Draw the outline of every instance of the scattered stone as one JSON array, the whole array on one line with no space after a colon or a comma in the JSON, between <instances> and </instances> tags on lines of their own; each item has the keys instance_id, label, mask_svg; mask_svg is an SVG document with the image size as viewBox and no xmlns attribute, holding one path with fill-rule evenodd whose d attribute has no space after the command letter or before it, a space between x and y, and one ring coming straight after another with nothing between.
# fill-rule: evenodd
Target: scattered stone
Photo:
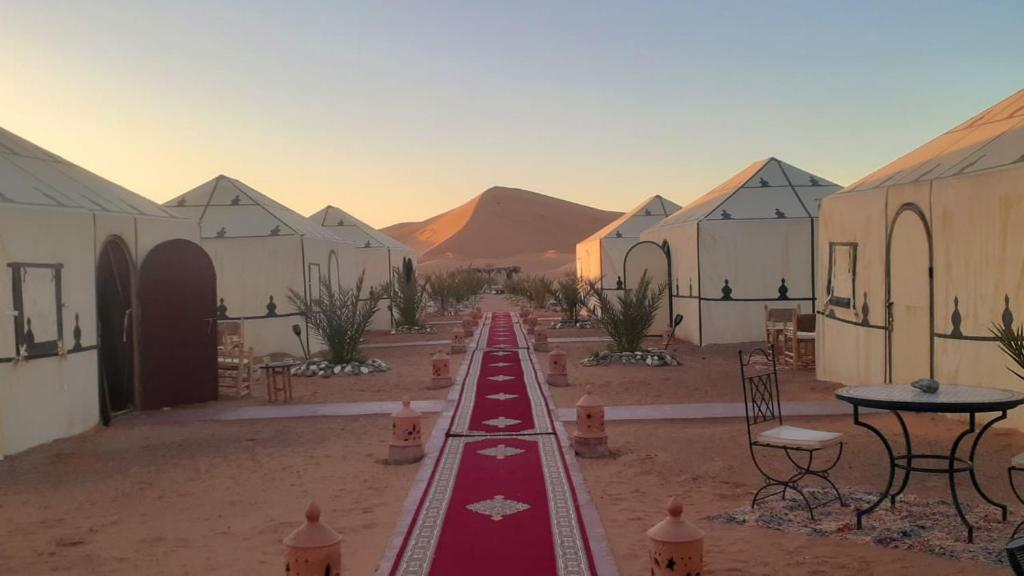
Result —
<instances>
[{"instance_id":1,"label":"scattered stone","mask_svg":"<svg viewBox=\"0 0 1024 576\"><path fill-rule=\"evenodd\" d=\"M430 325L424 325L420 326L399 326L390 332L392 334L435 334L436 332L435 328Z\"/></svg>"},{"instance_id":2,"label":"scattered stone","mask_svg":"<svg viewBox=\"0 0 1024 576\"><path fill-rule=\"evenodd\" d=\"M598 366L606 366L615 364L624 365L642 365L652 367L677 366L681 363L671 352L659 349L650 349L636 352L617 353L606 350L595 352L580 362L581 366L589 367Z\"/></svg>"},{"instance_id":3,"label":"scattered stone","mask_svg":"<svg viewBox=\"0 0 1024 576\"><path fill-rule=\"evenodd\" d=\"M581 320L574 323L572 320L555 320L548 327L553 330L577 328L593 328L594 326L592 322L588 320Z\"/></svg>"},{"instance_id":4,"label":"scattered stone","mask_svg":"<svg viewBox=\"0 0 1024 576\"><path fill-rule=\"evenodd\" d=\"M335 364L320 360L313 360L302 363L291 369L292 376L298 376L327 378L344 374L349 375L363 375L387 371L391 368L380 359L371 359L363 363L355 362L344 364Z\"/></svg>"}]
</instances>

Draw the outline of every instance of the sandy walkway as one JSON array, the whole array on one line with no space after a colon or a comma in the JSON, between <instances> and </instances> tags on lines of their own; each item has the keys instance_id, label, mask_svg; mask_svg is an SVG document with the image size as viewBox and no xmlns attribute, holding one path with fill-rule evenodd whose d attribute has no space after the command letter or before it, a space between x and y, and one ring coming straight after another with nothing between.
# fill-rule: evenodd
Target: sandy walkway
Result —
<instances>
[{"instance_id":1,"label":"sandy walkway","mask_svg":"<svg viewBox=\"0 0 1024 576\"><path fill-rule=\"evenodd\" d=\"M322 505L324 521L343 534L345 575L370 574L375 568L418 467L414 466L390 467L379 462L386 454L391 421L385 416L143 426L121 424L43 446L0 462L0 565L4 574L200 575L279 574L284 551L279 541L301 522L306 503L313 498ZM428 433L435 419L427 418Z\"/></svg>"}]
</instances>

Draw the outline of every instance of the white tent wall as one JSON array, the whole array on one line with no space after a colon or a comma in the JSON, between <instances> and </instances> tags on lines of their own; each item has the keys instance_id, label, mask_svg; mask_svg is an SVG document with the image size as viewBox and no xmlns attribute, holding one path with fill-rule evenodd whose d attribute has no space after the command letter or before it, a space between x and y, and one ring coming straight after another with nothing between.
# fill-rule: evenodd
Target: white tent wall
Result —
<instances>
[{"instance_id":1,"label":"white tent wall","mask_svg":"<svg viewBox=\"0 0 1024 576\"><path fill-rule=\"evenodd\" d=\"M3 275L0 292L0 308L7 319L0 331L0 455L8 455L57 439L85 431L99 423L99 405L96 300L96 264L103 243L109 238L117 237L124 241L136 270L141 261L153 246L174 237L198 241L198 227L189 221L121 214L29 207L3 208L0 212L0 271ZM61 264L62 339L65 355L39 357L16 362L12 312L14 308L9 263ZM33 327L42 336L56 329L42 325L38 316ZM80 332L80 347L75 344L76 325ZM55 312L41 318L56 321ZM38 299L39 294L24 294Z\"/></svg>"},{"instance_id":2,"label":"white tent wall","mask_svg":"<svg viewBox=\"0 0 1024 576\"><path fill-rule=\"evenodd\" d=\"M831 196L822 205L819 227L817 276L818 308L827 312L818 317L816 336L816 370L819 379L850 384L885 381L885 248L887 229L885 219L886 199L884 194L843 193ZM830 246L833 242L856 243L856 268L850 308L838 307L828 304Z\"/></svg>"},{"instance_id":3,"label":"white tent wall","mask_svg":"<svg viewBox=\"0 0 1024 576\"><path fill-rule=\"evenodd\" d=\"M700 339L700 319L699 280L697 250L697 223L693 222L678 226L650 228L641 235L642 241L650 241L659 244L665 241L669 242L671 270L671 294L667 293L665 302L662 307L667 308L667 301L671 297L673 313L685 316L683 322L676 330L676 338L699 345Z\"/></svg>"},{"instance_id":4,"label":"white tent wall","mask_svg":"<svg viewBox=\"0 0 1024 576\"><path fill-rule=\"evenodd\" d=\"M388 287L390 282L391 254L389 248L382 246L375 246L371 247L356 247L353 251L355 255L352 273L357 278L361 273L365 273L362 298L365 298L371 288ZM388 297L382 299L379 304L379 309L370 327L376 330L389 330L392 326L391 313L388 309L392 301Z\"/></svg>"},{"instance_id":5,"label":"white tent wall","mask_svg":"<svg viewBox=\"0 0 1024 576\"><path fill-rule=\"evenodd\" d=\"M302 350L291 328L294 323L306 326L288 299L290 289L305 295L306 289L302 239L292 236L283 237L202 239L201 244L213 261L216 272L218 296L227 308L227 318L244 318L247 344L253 347L255 354L262 355L272 352L282 352L302 356ZM275 316L268 316L268 305L272 295L276 306Z\"/></svg>"},{"instance_id":6,"label":"white tent wall","mask_svg":"<svg viewBox=\"0 0 1024 576\"><path fill-rule=\"evenodd\" d=\"M605 238L600 241L601 275L601 289L613 290L617 289L619 280L624 274L624 260L627 252L638 242L638 238Z\"/></svg>"}]
</instances>

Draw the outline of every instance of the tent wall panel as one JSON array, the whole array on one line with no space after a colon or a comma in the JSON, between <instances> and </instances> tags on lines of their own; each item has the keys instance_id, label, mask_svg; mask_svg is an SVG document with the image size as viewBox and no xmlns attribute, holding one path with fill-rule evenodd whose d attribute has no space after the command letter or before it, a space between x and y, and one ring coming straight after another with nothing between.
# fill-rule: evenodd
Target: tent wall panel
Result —
<instances>
[{"instance_id":1,"label":"tent wall panel","mask_svg":"<svg viewBox=\"0 0 1024 576\"><path fill-rule=\"evenodd\" d=\"M701 309L702 327L701 334L702 340L701 345L729 343L758 342L764 340L764 301L723 301L701 300ZM808 309L809 303L802 303L804 311Z\"/></svg>"},{"instance_id":2,"label":"tent wall panel","mask_svg":"<svg viewBox=\"0 0 1024 576\"><path fill-rule=\"evenodd\" d=\"M684 322L676 329L676 338L680 339L687 342L698 344L700 341L700 300L697 298L687 298L673 297L673 303L674 313L684 315Z\"/></svg>"},{"instance_id":3,"label":"tent wall panel","mask_svg":"<svg viewBox=\"0 0 1024 576\"><path fill-rule=\"evenodd\" d=\"M591 280L596 281L602 278L601 238L594 238L577 244L576 256L577 258L577 273L580 278L584 280ZM614 287L614 280L611 286Z\"/></svg>"},{"instance_id":4,"label":"tent wall panel","mask_svg":"<svg viewBox=\"0 0 1024 576\"><path fill-rule=\"evenodd\" d=\"M671 320L670 294L669 261L661 245L653 242L640 242L633 245L628 251L624 262L623 279L625 288L634 290L645 275L650 280L652 288L664 287L665 293L651 329L652 334L661 334L664 328L670 326Z\"/></svg>"},{"instance_id":5,"label":"tent wall panel","mask_svg":"<svg viewBox=\"0 0 1024 576\"><path fill-rule=\"evenodd\" d=\"M637 238L606 238L601 240L601 282L602 288L613 289L617 287L619 278L624 276L624 260L631 247L637 243Z\"/></svg>"},{"instance_id":6,"label":"tent wall panel","mask_svg":"<svg viewBox=\"0 0 1024 576\"><path fill-rule=\"evenodd\" d=\"M817 324L816 351L817 379L835 382L847 385L860 384L876 384L885 382L886 376L885 355L886 335L884 330L857 325L826 317L819 317Z\"/></svg>"},{"instance_id":7,"label":"tent wall panel","mask_svg":"<svg viewBox=\"0 0 1024 576\"><path fill-rule=\"evenodd\" d=\"M726 279L733 299L773 299L778 297L781 281L785 277L789 299L812 298L811 275L812 260L811 219L794 219L789 221L761 220L740 222L720 221L705 221L700 224L700 262L701 294L706 299L722 298Z\"/></svg>"}]
</instances>

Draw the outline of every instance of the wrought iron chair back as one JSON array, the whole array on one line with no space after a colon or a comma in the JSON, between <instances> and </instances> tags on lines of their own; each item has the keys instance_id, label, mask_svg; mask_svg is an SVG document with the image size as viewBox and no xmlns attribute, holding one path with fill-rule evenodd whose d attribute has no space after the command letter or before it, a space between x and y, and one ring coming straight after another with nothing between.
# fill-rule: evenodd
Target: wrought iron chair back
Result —
<instances>
[{"instance_id":1,"label":"wrought iron chair back","mask_svg":"<svg viewBox=\"0 0 1024 576\"><path fill-rule=\"evenodd\" d=\"M779 392L777 366L773 347L771 353L762 348L757 348L746 354L740 349L739 353L741 378L743 388L748 440L753 441L752 427L768 422L774 422L782 426L781 400Z\"/></svg>"},{"instance_id":2,"label":"wrought iron chair back","mask_svg":"<svg viewBox=\"0 0 1024 576\"><path fill-rule=\"evenodd\" d=\"M1006 548L1007 557L1014 574L1018 576L1024 576L1024 538L1016 538L1007 543Z\"/></svg>"}]
</instances>

